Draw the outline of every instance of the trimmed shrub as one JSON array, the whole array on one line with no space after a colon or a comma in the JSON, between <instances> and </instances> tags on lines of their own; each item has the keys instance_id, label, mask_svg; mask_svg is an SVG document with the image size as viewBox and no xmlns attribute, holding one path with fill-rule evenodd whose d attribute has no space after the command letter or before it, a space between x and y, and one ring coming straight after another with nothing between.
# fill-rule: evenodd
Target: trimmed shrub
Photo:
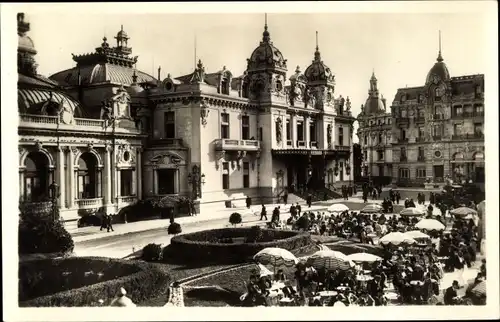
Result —
<instances>
[{"instance_id":1,"label":"trimmed shrub","mask_svg":"<svg viewBox=\"0 0 500 322\"><path fill-rule=\"evenodd\" d=\"M167 230L169 235L170 234L176 235L181 233L182 231L180 224L179 224L175 222L171 222Z\"/></svg>"},{"instance_id":2,"label":"trimmed shrub","mask_svg":"<svg viewBox=\"0 0 500 322\"><path fill-rule=\"evenodd\" d=\"M67 231L59 219L59 212L57 206L55 209L49 208L42 210L32 211L29 205L24 205L20 207L21 211L19 225L19 234L18 238L19 254L50 253L71 253L74 248L74 243L71 236Z\"/></svg>"},{"instance_id":3,"label":"trimmed shrub","mask_svg":"<svg viewBox=\"0 0 500 322\"><path fill-rule=\"evenodd\" d=\"M268 247L277 247L293 251L309 245L312 241L309 233L302 233L295 231L289 231L269 229L262 229L257 239L255 236L257 230L250 228L227 228L221 229L209 230L172 237L169 249L178 258L188 261L198 261L202 260L210 262L227 263L241 263L250 260L259 251ZM223 243L223 241L230 239L243 238L247 240L255 239L255 242L237 243Z\"/></svg>"},{"instance_id":4,"label":"trimmed shrub","mask_svg":"<svg viewBox=\"0 0 500 322\"><path fill-rule=\"evenodd\" d=\"M262 228L259 226L252 226L249 231L248 235L245 242L248 243L254 243L260 240L262 240L263 236Z\"/></svg>"},{"instance_id":5,"label":"trimmed shrub","mask_svg":"<svg viewBox=\"0 0 500 322\"><path fill-rule=\"evenodd\" d=\"M161 294L167 290L170 282L170 277L155 266L145 262L93 257L74 257L70 258L52 260L50 259L36 260L20 263L19 307L47 307L56 306L71 307L96 306L99 300L103 299L107 306L122 286L127 290L127 296L137 303ZM84 271L95 271L107 268L112 279L80 287L84 283L75 277L72 283L65 284L66 290L61 291L61 286L65 278L60 269L54 269L54 266L64 266L72 273L67 276L75 274L81 276ZM47 294L33 299L23 300L38 294ZM49 271L56 271L59 275L50 274ZM73 286L76 288L67 289Z\"/></svg>"},{"instance_id":6,"label":"trimmed shrub","mask_svg":"<svg viewBox=\"0 0 500 322\"><path fill-rule=\"evenodd\" d=\"M146 261L156 261L161 260L162 254L162 248L160 244L150 243L143 248L141 258Z\"/></svg>"},{"instance_id":7,"label":"trimmed shrub","mask_svg":"<svg viewBox=\"0 0 500 322\"><path fill-rule=\"evenodd\" d=\"M240 213L235 213L237 212L233 213L232 213L229 218L229 222L233 225L241 224L242 222L242 217Z\"/></svg>"}]
</instances>

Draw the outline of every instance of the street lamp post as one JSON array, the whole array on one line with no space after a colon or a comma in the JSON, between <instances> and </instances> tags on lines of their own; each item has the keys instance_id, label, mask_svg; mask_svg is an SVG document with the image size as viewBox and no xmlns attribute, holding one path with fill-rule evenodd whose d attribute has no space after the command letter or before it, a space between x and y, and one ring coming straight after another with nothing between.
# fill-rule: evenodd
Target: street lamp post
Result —
<instances>
[{"instance_id":1,"label":"street lamp post","mask_svg":"<svg viewBox=\"0 0 500 322\"><path fill-rule=\"evenodd\" d=\"M192 172L188 174L188 183L192 185L192 199L202 198L201 197L201 185L205 184L205 175L201 173L201 175L199 167L195 164L192 168Z\"/></svg>"},{"instance_id":2,"label":"street lamp post","mask_svg":"<svg viewBox=\"0 0 500 322\"><path fill-rule=\"evenodd\" d=\"M54 180L51 185L49 187L49 196L51 200L52 204L52 216L54 221L58 219L57 213L57 209L58 205L57 204L59 195L60 197L59 187L58 185Z\"/></svg>"}]
</instances>

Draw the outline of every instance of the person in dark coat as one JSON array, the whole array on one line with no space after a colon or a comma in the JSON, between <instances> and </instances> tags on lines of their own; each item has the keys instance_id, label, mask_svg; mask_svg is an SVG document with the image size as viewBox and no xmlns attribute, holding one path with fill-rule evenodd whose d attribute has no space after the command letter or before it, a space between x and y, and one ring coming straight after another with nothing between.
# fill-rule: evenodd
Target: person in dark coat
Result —
<instances>
[{"instance_id":1,"label":"person in dark coat","mask_svg":"<svg viewBox=\"0 0 500 322\"><path fill-rule=\"evenodd\" d=\"M289 211L291 215L291 217L295 218L297 215L297 210L296 206L292 204L290 207Z\"/></svg>"},{"instance_id":2,"label":"person in dark coat","mask_svg":"<svg viewBox=\"0 0 500 322\"><path fill-rule=\"evenodd\" d=\"M106 224L107 222L106 229L107 227L107 232L109 232L111 228L111 231L114 231L112 224L112 218L111 216L107 216L106 219Z\"/></svg>"},{"instance_id":3,"label":"person in dark coat","mask_svg":"<svg viewBox=\"0 0 500 322\"><path fill-rule=\"evenodd\" d=\"M457 290L458 288L459 290L459 285L458 281L455 280L449 288L447 288L444 294L444 304L447 305L452 305L456 304L456 298L458 297Z\"/></svg>"},{"instance_id":4,"label":"person in dark coat","mask_svg":"<svg viewBox=\"0 0 500 322\"><path fill-rule=\"evenodd\" d=\"M246 201L246 206L249 210L252 203L252 200L250 196L247 196Z\"/></svg>"},{"instance_id":5,"label":"person in dark coat","mask_svg":"<svg viewBox=\"0 0 500 322\"><path fill-rule=\"evenodd\" d=\"M266 208L264 204L262 204L261 215L259 220L262 220L264 217L266 221L268 220L267 216L267 212Z\"/></svg>"},{"instance_id":6,"label":"person in dark coat","mask_svg":"<svg viewBox=\"0 0 500 322\"><path fill-rule=\"evenodd\" d=\"M284 205L287 205L288 197L288 192L286 189L284 192L283 199Z\"/></svg>"},{"instance_id":7,"label":"person in dark coat","mask_svg":"<svg viewBox=\"0 0 500 322\"><path fill-rule=\"evenodd\" d=\"M297 212L297 214L300 218L301 212L301 207L299 203L297 203L296 206Z\"/></svg>"},{"instance_id":8,"label":"person in dark coat","mask_svg":"<svg viewBox=\"0 0 500 322\"><path fill-rule=\"evenodd\" d=\"M399 192L400 191L397 191L395 196L396 198L396 202L399 206L400 198L401 200L401 196Z\"/></svg>"},{"instance_id":9,"label":"person in dark coat","mask_svg":"<svg viewBox=\"0 0 500 322\"><path fill-rule=\"evenodd\" d=\"M309 208L311 207L312 203L312 195L310 194L308 194L307 199L307 204Z\"/></svg>"},{"instance_id":10,"label":"person in dark coat","mask_svg":"<svg viewBox=\"0 0 500 322\"><path fill-rule=\"evenodd\" d=\"M103 231L101 230L106 229L107 225L107 215L108 214L104 213L101 220L101 224L100 231Z\"/></svg>"}]
</instances>

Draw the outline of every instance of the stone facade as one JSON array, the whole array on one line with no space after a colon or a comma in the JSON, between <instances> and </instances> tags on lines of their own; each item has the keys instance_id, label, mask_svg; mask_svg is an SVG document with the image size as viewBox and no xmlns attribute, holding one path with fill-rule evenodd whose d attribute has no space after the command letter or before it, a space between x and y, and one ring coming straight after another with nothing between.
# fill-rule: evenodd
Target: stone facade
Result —
<instances>
[{"instance_id":1,"label":"stone facade","mask_svg":"<svg viewBox=\"0 0 500 322\"><path fill-rule=\"evenodd\" d=\"M77 67L56 73L49 78L19 70L19 96L24 90L33 97L40 97L39 90L53 95L39 102L28 99L20 109L19 143L20 161L20 201L34 201L45 196L53 179L60 189L59 203L63 217L69 220L101 210L114 213L138 200L173 195L183 196L198 200L202 212L224 207L229 200L234 204L243 204L247 196L253 197L254 203L275 201L287 187L311 186L332 188L350 181L353 174L347 174L352 167L352 142L353 120L349 98L334 97L334 75L322 61L318 46L312 63L303 75L298 68L286 85L287 61L273 44L266 24L262 40L248 60L245 74L236 78L225 66L216 73L207 73L201 60L191 74L178 77L169 76L161 80L133 68L137 60L128 44L129 39L122 27L115 38L116 46L109 45L106 40L91 54L74 56ZM26 33L24 29L19 32L20 42L25 43ZM27 24L24 15L18 19L20 26ZM65 104L71 105L66 114L60 112ZM52 112L37 106L53 106ZM33 84L44 80L42 88ZM33 60L35 53L29 52L29 58ZM20 47L19 51L25 55L26 49Z\"/></svg>"}]
</instances>

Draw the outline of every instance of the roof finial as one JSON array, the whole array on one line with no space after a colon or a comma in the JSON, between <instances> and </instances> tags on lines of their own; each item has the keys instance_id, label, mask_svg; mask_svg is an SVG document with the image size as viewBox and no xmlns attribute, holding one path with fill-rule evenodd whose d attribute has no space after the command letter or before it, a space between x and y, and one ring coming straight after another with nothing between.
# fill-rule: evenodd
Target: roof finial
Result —
<instances>
[{"instance_id":1,"label":"roof finial","mask_svg":"<svg viewBox=\"0 0 500 322\"><path fill-rule=\"evenodd\" d=\"M123 31L123 23L121 26L121 31Z\"/></svg>"},{"instance_id":2,"label":"roof finial","mask_svg":"<svg viewBox=\"0 0 500 322\"><path fill-rule=\"evenodd\" d=\"M265 13L265 23L263 35L263 42L269 42L270 40L270 33L268 32L267 17L267 13Z\"/></svg>"},{"instance_id":3,"label":"roof finial","mask_svg":"<svg viewBox=\"0 0 500 322\"><path fill-rule=\"evenodd\" d=\"M316 31L316 50L318 51L319 50L318 39L318 31Z\"/></svg>"},{"instance_id":4,"label":"roof finial","mask_svg":"<svg viewBox=\"0 0 500 322\"><path fill-rule=\"evenodd\" d=\"M321 61L321 58L319 50L318 39L318 31L316 31L316 50L314 56L314 61L318 61L317 62Z\"/></svg>"},{"instance_id":5,"label":"roof finial","mask_svg":"<svg viewBox=\"0 0 500 322\"><path fill-rule=\"evenodd\" d=\"M196 69L197 61L197 37L195 32L194 39L194 66Z\"/></svg>"},{"instance_id":6,"label":"roof finial","mask_svg":"<svg viewBox=\"0 0 500 322\"><path fill-rule=\"evenodd\" d=\"M442 56L441 49L441 32L439 29L439 52L437 60L438 62L442 62L444 60Z\"/></svg>"}]
</instances>

